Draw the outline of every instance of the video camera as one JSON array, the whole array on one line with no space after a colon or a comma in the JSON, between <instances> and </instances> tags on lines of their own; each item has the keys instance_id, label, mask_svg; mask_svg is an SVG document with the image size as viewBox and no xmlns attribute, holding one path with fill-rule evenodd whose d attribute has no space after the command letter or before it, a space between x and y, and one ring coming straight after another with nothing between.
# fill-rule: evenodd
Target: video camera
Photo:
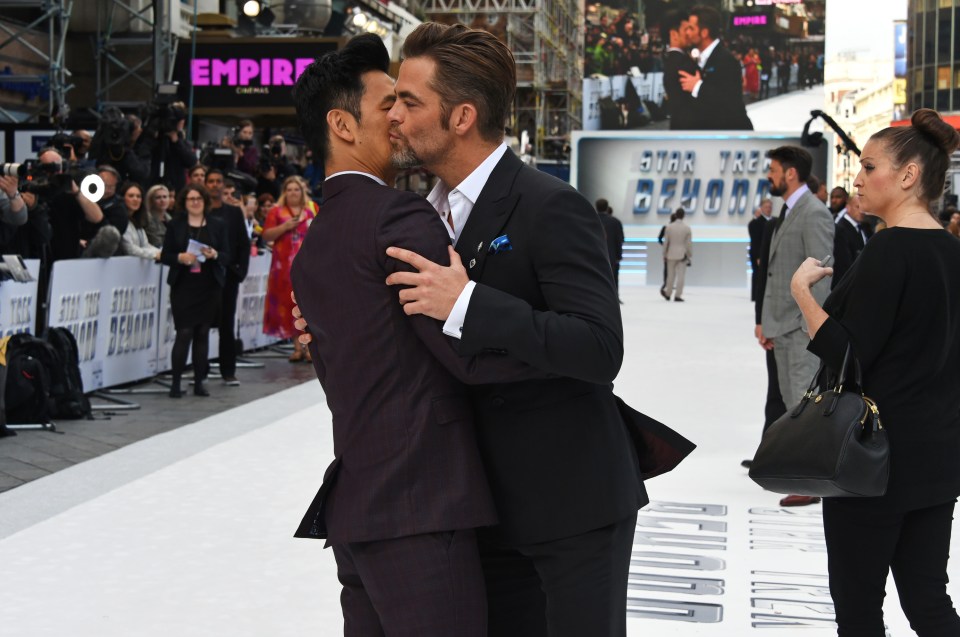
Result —
<instances>
[{"instance_id":1,"label":"video camera","mask_svg":"<svg viewBox=\"0 0 960 637\"><path fill-rule=\"evenodd\" d=\"M121 110L115 107L107 107L102 114L91 145L90 156L94 158L101 163L110 163L110 160L119 160L131 145L133 131L131 122L126 118Z\"/></svg>"},{"instance_id":2,"label":"video camera","mask_svg":"<svg viewBox=\"0 0 960 637\"><path fill-rule=\"evenodd\" d=\"M85 142L84 138L77 135L69 134L62 132L58 132L48 140L48 145L55 148L65 157L71 157L71 149L76 154L78 148L81 148Z\"/></svg>"},{"instance_id":3,"label":"video camera","mask_svg":"<svg viewBox=\"0 0 960 637\"><path fill-rule=\"evenodd\" d=\"M200 158L200 163L209 168L216 168L225 173L235 169L235 164L234 153L232 149L221 146L215 142L211 141L206 143L201 147Z\"/></svg>"},{"instance_id":4,"label":"video camera","mask_svg":"<svg viewBox=\"0 0 960 637\"><path fill-rule=\"evenodd\" d=\"M8 163L0 164L0 176L16 176L19 180L18 190L45 197L63 193L72 193L72 182L80 183L82 179L74 163L65 163L68 170L64 171L64 163L43 163L33 158L22 163Z\"/></svg>"},{"instance_id":5,"label":"video camera","mask_svg":"<svg viewBox=\"0 0 960 637\"><path fill-rule=\"evenodd\" d=\"M144 120L144 131L151 136L179 131L179 121L186 119L187 115L186 111L178 106L173 105L177 100L178 82L158 84L155 97L152 103L148 105Z\"/></svg>"}]
</instances>

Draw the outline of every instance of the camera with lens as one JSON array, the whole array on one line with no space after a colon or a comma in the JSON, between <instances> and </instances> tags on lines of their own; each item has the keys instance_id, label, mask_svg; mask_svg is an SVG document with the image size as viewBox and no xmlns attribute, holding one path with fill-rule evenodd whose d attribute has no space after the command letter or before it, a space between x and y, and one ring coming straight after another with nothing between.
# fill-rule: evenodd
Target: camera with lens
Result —
<instances>
[{"instance_id":1,"label":"camera with lens","mask_svg":"<svg viewBox=\"0 0 960 637\"><path fill-rule=\"evenodd\" d=\"M126 118L121 110L115 107L107 107L102 114L91 145L90 156L94 158L99 162L104 162L108 163L112 160L119 160L130 146L132 142L133 127L130 121Z\"/></svg>"},{"instance_id":2,"label":"camera with lens","mask_svg":"<svg viewBox=\"0 0 960 637\"><path fill-rule=\"evenodd\" d=\"M201 147L200 156L200 163L209 168L215 168L219 169L225 173L235 168L235 163L234 152L229 148L223 147L213 141L208 141Z\"/></svg>"},{"instance_id":3,"label":"camera with lens","mask_svg":"<svg viewBox=\"0 0 960 637\"><path fill-rule=\"evenodd\" d=\"M144 120L144 131L151 136L179 131L179 122L187 117L186 111L176 104L179 82L164 84L158 84L154 100L148 105Z\"/></svg>"},{"instance_id":4,"label":"camera with lens","mask_svg":"<svg viewBox=\"0 0 960 637\"><path fill-rule=\"evenodd\" d=\"M48 141L48 145L55 148L65 157L71 157L71 150L76 154L78 149L82 147L85 142L84 138L77 135L69 134L61 131L52 136Z\"/></svg>"},{"instance_id":5,"label":"camera with lens","mask_svg":"<svg viewBox=\"0 0 960 637\"><path fill-rule=\"evenodd\" d=\"M49 197L62 193L72 193L72 182L80 183L82 179L75 164L71 162L43 163L36 159L18 163L6 163L0 164L0 176L16 176L19 180L18 189L22 192L31 193L41 197Z\"/></svg>"}]
</instances>

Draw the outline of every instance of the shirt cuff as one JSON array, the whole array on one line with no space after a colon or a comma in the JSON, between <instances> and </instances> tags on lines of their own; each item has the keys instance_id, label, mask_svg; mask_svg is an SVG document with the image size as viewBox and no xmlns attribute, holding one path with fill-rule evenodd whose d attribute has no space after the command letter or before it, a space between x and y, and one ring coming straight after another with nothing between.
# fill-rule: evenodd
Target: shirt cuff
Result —
<instances>
[{"instance_id":1,"label":"shirt cuff","mask_svg":"<svg viewBox=\"0 0 960 637\"><path fill-rule=\"evenodd\" d=\"M461 338L463 326L471 296L476 284L474 281L468 281L466 285L460 294L448 318L443 327L443 334L457 339Z\"/></svg>"},{"instance_id":2,"label":"shirt cuff","mask_svg":"<svg viewBox=\"0 0 960 637\"><path fill-rule=\"evenodd\" d=\"M703 83L702 79L696 83L691 93L694 98L698 98L697 97Z\"/></svg>"}]
</instances>

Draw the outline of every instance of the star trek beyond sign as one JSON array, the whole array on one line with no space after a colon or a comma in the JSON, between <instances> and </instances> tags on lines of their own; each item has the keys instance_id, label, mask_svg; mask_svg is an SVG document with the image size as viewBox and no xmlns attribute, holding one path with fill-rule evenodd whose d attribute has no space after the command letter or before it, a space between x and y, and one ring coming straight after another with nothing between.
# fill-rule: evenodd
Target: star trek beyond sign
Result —
<instances>
[{"instance_id":1,"label":"star trek beyond sign","mask_svg":"<svg viewBox=\"0 0 960 637\"><path fill-rule=\"evenodd\" d=\"M765 156L767 151L781 145L800 145L799 138L758 134L738 134L734 135L691 133L681 136L671 133L580 132L574 134L571 181L589 201L606 198L623 223L661 225L679 208L684 208L689 223L698 225L743 226L764 198L770 197L770 185L767 179L769 161ZM814 158L813 174L826 178L826 144L819 148L808 148Z\"/></svg>"},{"instance_id":2,"label":"star trek beyond sign","mask_svg":"<svg viewBox=\"0 0 960 637\"><path fill-rule=\"evenodd\" d=\"M181 44L174 70L174 79L180 82L179 98L187 102L191 85L195 109L231 109L242 108L254 113L257 109L270 108L272 113L284 108L294 112L291 92L296 81L306 68L317 58L328 52L337 50L340 40L336 38L271 38L241 39L232 39L197 42L195 54L190 55L191 47L189 43Z\"/></svg>"}]
</instances>

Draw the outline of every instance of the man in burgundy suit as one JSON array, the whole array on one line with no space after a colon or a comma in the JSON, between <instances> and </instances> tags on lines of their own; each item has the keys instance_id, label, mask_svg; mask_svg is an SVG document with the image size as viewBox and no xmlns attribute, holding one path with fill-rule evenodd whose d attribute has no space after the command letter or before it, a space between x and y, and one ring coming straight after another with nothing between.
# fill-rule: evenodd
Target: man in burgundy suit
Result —
<instances>
[{"instance_id":1,"label":"man in burgundy suit","mask_svg":"<svg viewBox=\"0 0 960 637\"><path fill-rule=\"evenodd\" d=\"M387 113L395 100L393 80L387 75L389 56L380 38L369 33L352 39L342 50L320 57L300 78L293 93L302 130L315 155L323 159L327 175L323 208L311 226L291 271L292 285L314 341L310 344L314 365L332 413L335 456L296 536L326 539L336 555L346 636L487 637L486 602L474 528L495 523L496 515L476 442L471 405L463 383L543 378L545 374L500 355L461 358L436 321L424 316L407 317L384 279L403 264L385 255L391 244L409 245L440 262L449 263L447 234L434 209L422 197L386 186L394 180Z\"/></svg>"}]
</instances>

